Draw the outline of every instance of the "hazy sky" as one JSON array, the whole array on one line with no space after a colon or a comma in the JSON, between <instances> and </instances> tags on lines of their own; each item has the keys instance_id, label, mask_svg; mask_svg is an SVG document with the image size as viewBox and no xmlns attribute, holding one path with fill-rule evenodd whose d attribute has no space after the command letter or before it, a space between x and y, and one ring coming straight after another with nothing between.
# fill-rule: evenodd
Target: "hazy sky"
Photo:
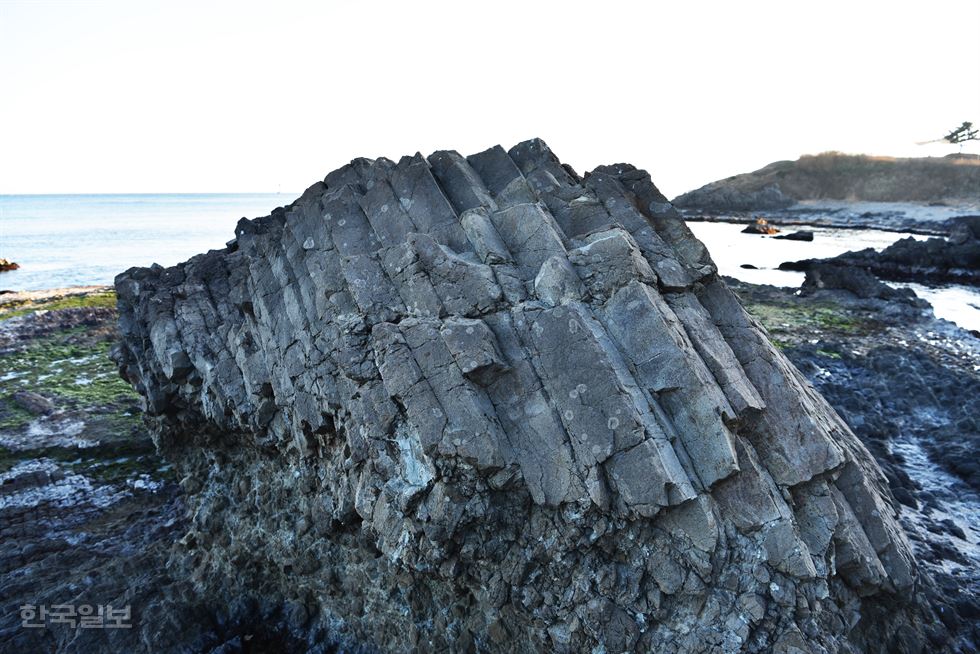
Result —
<instances>
[{"instance_id":1,"label":"hazy sky","mask_svg":"<svg viewBox=\"0 0 980 654\"><path fill-rule=\"evenodd\" d=\"M915 143L940 136L966 119L980 124L980 1L679 2L485 2L292 2L244 3L103 1L0 1L0 193L113 192L299 191L355 156L390 156L452 148L466 154L539 135L580 173L602 163L627 161L647 169L667 196L777 160L825 150L916 156L947 154L956 148Z\"/></svg>"}]
</instances>

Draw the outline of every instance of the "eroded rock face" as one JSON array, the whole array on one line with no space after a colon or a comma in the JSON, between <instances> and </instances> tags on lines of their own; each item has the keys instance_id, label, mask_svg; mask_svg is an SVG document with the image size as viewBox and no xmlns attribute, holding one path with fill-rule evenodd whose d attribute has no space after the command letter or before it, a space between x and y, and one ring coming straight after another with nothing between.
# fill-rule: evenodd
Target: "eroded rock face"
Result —
<instances>
[{"instance_id":1,"label":"eroded rock face","mask_svg":"<svg viewBox=\"0 0 980 654\"><path fill-rule=\"evenodd\" d=\"M924 642L915 602L916 570L880 470L849 429L776 348L717 275L709 256L643 171L628 165L603 166L581 178L538 140L464 157L454 153L351 162L269 217L239 223L234 243L172 268L133 269L116 278L124 341L116 356L122 373L142 393L158 446L179 468L193 511L193 528L184 540L188 572L201 591L239 606L242 597L291 606L289 629L313 642L340 641L392 650L585 651L791 651L914 650Z\"/></svg>"}]
</instances>

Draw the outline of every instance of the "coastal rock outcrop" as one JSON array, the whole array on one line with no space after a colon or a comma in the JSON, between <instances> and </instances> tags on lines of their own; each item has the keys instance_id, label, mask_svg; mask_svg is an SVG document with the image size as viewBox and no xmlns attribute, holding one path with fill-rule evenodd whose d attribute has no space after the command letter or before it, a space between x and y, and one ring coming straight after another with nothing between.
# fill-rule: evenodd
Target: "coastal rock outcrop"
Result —
<instances>
[{"instance_id":1,"label":"coastal rock outcrop","mask_svg":"<svg viewBox=\"0 0 980 654\"><path fill-rule=\"evenodd\" d=\"M926 628L916 590L920 580L884 476L851 430L772 343L720 278L710 258L645 172L625 164L602 166L581 177L535 140L464 157L450 150L400 159L353 160L268 217L240 222L230 245L171 268L132 269L116 278L122 340L114 355L122 374L140 393L156 445L178 470L192 524L173 560L199 591L239 614L285 606L283 629L321 651L338 642L395 651L774 651L778 652L919 651L938 642Z\"/></svg>"},{"instance_id":2,"label":"coastal rock outcrop","mask_svg":"<svg viewBox=\"0 0 980 654\"><path fill-rule=\"evenodd\" d=\"M809 271L819 267L851 268L855 275L867 271L884 280L935 283L960 283L980 285L980 216L964 216L951 221L951 232L949 238L931 238L923 240L907 237L896 242L879 252L872 248L848 252L825 260L811 259L783 263L778 267L783 270Z\"/></svg>"},{"instance_id":3,"label":"coastal rock outcrop","mask_svg":"<svg viewBox=\"0 0 980 654\"><path fill-rule=\"evenodd\" d=\"M899 302L926 309L929 303L919 299L910 288L895 288L886 284L865 269L851 266L832 263L816 262L806 268L804 281L800 288L801 293L805 295L821 290L846 290L860 298L867 299L874 298Z\"/></svg>"}]
</instances>

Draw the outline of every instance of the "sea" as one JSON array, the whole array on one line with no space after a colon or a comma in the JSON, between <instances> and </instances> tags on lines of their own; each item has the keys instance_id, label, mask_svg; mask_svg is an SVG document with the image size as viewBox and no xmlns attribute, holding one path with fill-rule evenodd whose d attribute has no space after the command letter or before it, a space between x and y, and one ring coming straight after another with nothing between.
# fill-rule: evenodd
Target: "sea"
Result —
<instances>
[{"instance_id":1,"label":"sea","mask_svg":"<svg viewBox=\"0 0 980 654\"><path fill-rule=\"evenodd\" d=\"M222 248L233 237L235 224L242 218L266 216L275 208L290 203L299 193L280 193L214 194L4 195L0 195L0 257L19 263L19 270L0 273L0 290L38 290L70 286L112 284L116 275L132 266L173 265L207 250ZM780 262L809 258L830 257L847 251L873 247L879 250L910 234L869 229L803 228L815 232L814 242L793 241L740 233L744 226L736 224L690 222L693 233L706 244L721 273L747 282L797 287L802 283L803 273L777 270ZM976 289L963 286L911 287L933 304L936 314L969 329L980 330L980 294ZM756 270L742 268L743 263L755 266Z\"/></svg>"},{"instance_id":2,"label":"sea","mask_svg":"<svg viewBox=\"0 0 980 654\"><path fill-rule=\"evenodd\" d=\"M204 251L221 248L234 237L234 227L240 219L268 215L274 208L289 204L299 193L257 194L117 194L95 195L0 195L0 257L20 264L19 270L0 273L0 289L37 290L70 286L112 284L115 276L133 266L148 266L154 263L171 266Z\"/></svg>"}]
</instances>

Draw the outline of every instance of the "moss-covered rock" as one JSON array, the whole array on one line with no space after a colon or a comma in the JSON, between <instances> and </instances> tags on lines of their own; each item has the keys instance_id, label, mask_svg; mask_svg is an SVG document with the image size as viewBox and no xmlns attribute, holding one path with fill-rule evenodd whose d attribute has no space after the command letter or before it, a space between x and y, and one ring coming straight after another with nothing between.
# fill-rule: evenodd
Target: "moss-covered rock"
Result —
<instances>
[{"instance_id":1,"label":"moss-covered rock","mask_svg":"<svg viewBox=\"0 0 980 654\"><path fill-rule=\"evenodd\" d=\"M10 299L0 304L0 321L27 315L39 311L53 311L74 308L115 308L116 302L116 296L115 291L110 289L81 293L72 292L71 289L65 289L63 294L40 294L21 293Z\"/></svg>"},{"instance_id":2,"label":"moss-covered rock","mask_svg":"<svg viewBox=\"0 0 980 654\"><path fill-rule=\"evenodd\" d=\"M102 289L74 291L68 290L51 293L24 293L0 302L0 323L9 339L0 351L0 473L31 460L49 459L76 473L92 476L99 483L120 483L143 474L155 475L162 466L143 424L137 394L120 377L108 354L115 337L115 291ZM32 411L17 397L34 396L45 403L45 411ZM76 319L83 311L87 324L79 325Z\"/></svg>"}]
</instances>

